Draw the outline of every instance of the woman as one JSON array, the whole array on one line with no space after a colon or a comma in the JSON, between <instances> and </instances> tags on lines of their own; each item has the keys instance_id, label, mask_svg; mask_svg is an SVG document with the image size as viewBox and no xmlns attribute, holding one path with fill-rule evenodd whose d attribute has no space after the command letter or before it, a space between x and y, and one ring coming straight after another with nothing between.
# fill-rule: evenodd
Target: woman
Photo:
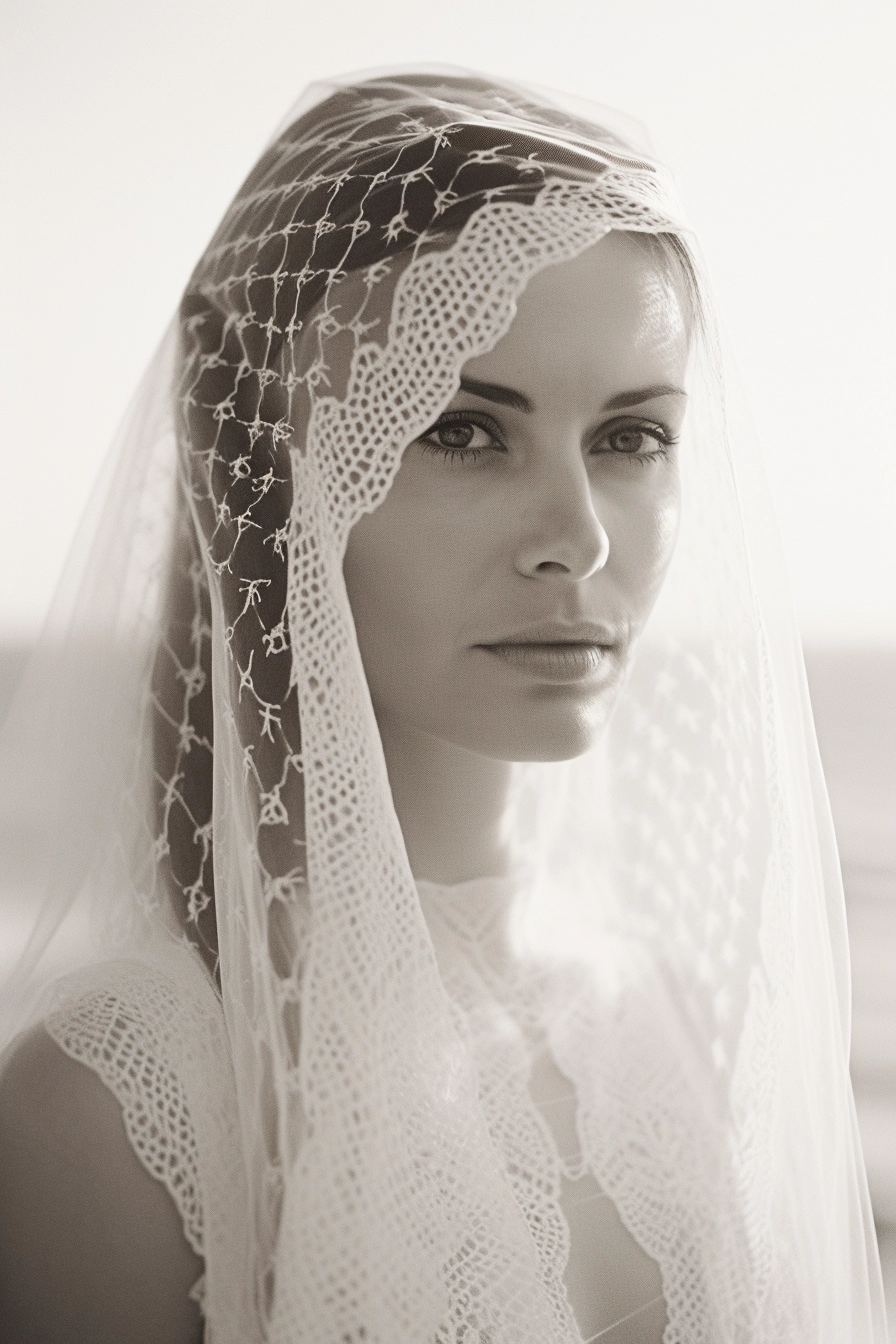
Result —
<instances>
[{"instance_id":1,"label":"woman","mask_svg":"<svg viewBox=\"0 0 896 1344\"><path fill-rule=\"evenodd\" d=\"M37 1339L449 1342L883 1340L877 1270L846 1069L842 902L793 632L748 451L727 422L704 282L662 170L613 132L538 96L466 75L433 72L374 78L312 92L252 171L199 264L130 422L64 649L38 656L10 728L10 780L51 829L44 912L11 986L2 1105L6 1334Z\"/></svg>"}]
</instances>

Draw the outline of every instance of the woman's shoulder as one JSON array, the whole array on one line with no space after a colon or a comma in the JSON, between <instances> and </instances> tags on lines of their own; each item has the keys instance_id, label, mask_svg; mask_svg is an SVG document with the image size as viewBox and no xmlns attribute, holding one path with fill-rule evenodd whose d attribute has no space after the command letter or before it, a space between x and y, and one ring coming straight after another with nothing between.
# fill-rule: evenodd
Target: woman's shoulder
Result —
<instances>
[{"instance_id":1,"label":"woman's shoulder","mask_svg":"<svg viewBox=\"0 0 896 1344\"><path fill-rule=\"evenodd\" d=\"M42 1027L62 1053L91 1072L117 1102L127 1139L148 1174L164 1185L180 1214L186 1239L199 1256L204 1252L204 1185L230 1163L234 1104L227 1037L220 1000L204 971L189 957L168 956L162 964L121 960L88 968L57 985Z\"/></svg>"},{"instance_id":2,"label":"woman's shoulder","mask_svg":"<svg viewBox=\"0 0 896 1344\"><path fill-rule=\"evenodd\" d=\"M189 1295L202 1270L202 1260L187 1240L181 1215L167 1187L152 1175L136 1152L126 1130L121 1104L97 1071L65 1051L42 1023L22 1036L7 1053L0 1084L0 1333L5 1338L39 1338L49 1341L178 1341L199 1340L203 1332L199 1308Z\"/></svg>"}]
</instances>

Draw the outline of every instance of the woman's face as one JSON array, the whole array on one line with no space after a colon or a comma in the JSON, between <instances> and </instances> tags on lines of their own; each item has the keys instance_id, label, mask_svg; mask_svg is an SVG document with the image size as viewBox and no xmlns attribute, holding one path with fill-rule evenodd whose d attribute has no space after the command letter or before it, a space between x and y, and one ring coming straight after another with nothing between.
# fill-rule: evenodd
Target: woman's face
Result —
<instances>
[{"instance_id":1,"label":"woman's face","mask_svg":"<svg viewBox=\"0 0 896 1344\"><path fill-rule=\"evenodd\" d=\"M676 442L685 412L684 384L689 344L685 303L673 282L634 238L614 231L574 260L542 269L523 292L511 328L492 350L463 366L461 389L427 434L409 446L387 499L351 531L343 568L365 670L380 729L426 734L488 757L506 760L564 760L587 750L607 717L632 644L655 600L674 547L680 505Z\"/></svg>"}]
</instances>

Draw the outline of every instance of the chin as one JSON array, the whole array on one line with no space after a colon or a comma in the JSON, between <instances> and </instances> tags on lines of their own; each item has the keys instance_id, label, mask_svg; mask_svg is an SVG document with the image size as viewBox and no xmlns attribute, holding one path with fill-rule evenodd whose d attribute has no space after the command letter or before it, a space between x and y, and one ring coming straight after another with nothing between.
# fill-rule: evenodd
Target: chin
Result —
<instances>
[{"instance_id":1,"label":"chin","mask_svg":"<svg viewBox=\"0 0 896 1344\"><path fill-rule=\"evenodd\" d=\"M563 703L556 697L531 704L500 732L495 733L496 724L490 725L489 742L480 746L481 753L494 758L517 762L561 762L582 756L596 744L607 725L618 692L618 685L605 690L600 696L579 704Z\"/></svg>"}]
</instances>

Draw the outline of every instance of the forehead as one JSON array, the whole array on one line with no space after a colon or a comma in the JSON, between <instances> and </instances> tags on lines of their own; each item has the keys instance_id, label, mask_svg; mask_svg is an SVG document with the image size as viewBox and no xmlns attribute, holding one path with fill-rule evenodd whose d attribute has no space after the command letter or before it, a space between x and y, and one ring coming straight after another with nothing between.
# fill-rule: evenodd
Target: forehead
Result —
<instances>
[{"instance_id":1,"label":"forehead","mask_svg":"<svg viewBox=\"0 0 896 1344\"><path fill-rule=\"evenodd\" d=\"M545 267L533 277L517 301L516 317L506 333L488 353L468 362L464 370L471 375L541 379L566 392L582 379L589 384L625 384L643 377L652 382L681 380L690 348L689 306L683 283L654 247L648 247L635 235L612 231L573 259Z\"/></svg>"}]
</instances>

